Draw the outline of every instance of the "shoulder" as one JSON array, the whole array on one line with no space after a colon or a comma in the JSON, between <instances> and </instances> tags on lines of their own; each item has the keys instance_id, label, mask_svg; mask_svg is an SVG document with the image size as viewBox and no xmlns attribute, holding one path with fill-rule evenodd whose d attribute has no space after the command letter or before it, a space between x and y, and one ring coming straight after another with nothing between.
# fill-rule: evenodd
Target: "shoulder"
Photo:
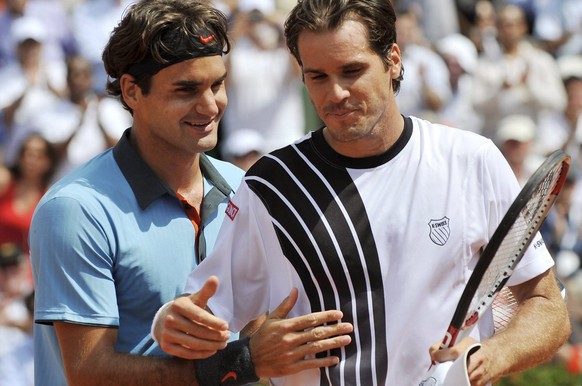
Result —
<instances>
[{"instance_id":1,"label":"shoulder","mask_svg":"<svg viewBox=\"0 0 582 386\"><path fill-rule=\"evenodd\" d=\"M310 141L313 135L313 132L309 132L290 144L274 150L263 156L253 164L246 174L248 176L259 176L263 178L269 178L269 176L277 176L286 165L292 165L298 162L301 157L300 153L302 153L307 149L310 153L313 149L313 145Z\"/></svg>"},{"instance_id":2,"label":"shoulder","mask_svg":"<svg viewBox=\"0 0 582 386\"><path fill-rule=\"evenodd\" d=\"M52 185L39 202L35 210L31 224L31 234L35 234L36 242L41 238L46 242L53 242L49 239L62 240L76 240L79 233L92 235L109 233L125 227L129 224L138 223L143 220L145 211L141 211L135 194L113 158L111 151L107 151L67 175ZM60 224L56 228L53 224Z\"/></svg>"},{"instance_id":3,"label":"shoulder","mask_svg":"<svg viewBox=\"0 0 582 386\"><path fill-rule=\"evenodd\" d=\"M113 157L112 151L108 150L92 159L54 183L49 189L40 202L39 206L52 199L57 198L69 198L84 203L88 203L93 201L98 197L105 198L101 201L111 201L114 197L119 196L124 182L126 186L128 184Z\"/></svg>"},{"instance_id":4,"label":"shoulder","mask_svg":"<svg viewBox=\"0 0 582 386\"><path fill-rule=\"evenodd\" d=\"M490 139L474 132L438 123L431 122L417 117L412 116L411 119L413 123L415 131L423 138L429 138L437 144L441 143L445 145L456 144L463 145L468 148L468 150L473 151L475 147L482 147L495 146Z\"/></svg>"},{"instance_id":5,"label":"shoulder","mask_svg":"<svg viewBox=\"0 0 582 386\"><path fill-rule=\"evenodd\" d=\"M206 155L206 157L223 178L229 184L233 190L237 189L244 175L244 171L238 167L233 164L229 162L217 159L210 156Z\"/></svg>"},{"instance_id":6,"label":"shoulder","mask_svg":"<svg viewBox=\"0 0 582 386\"><path fill-rule=\"evenodd\" d=\"M483 136L470 131L431 122L415 117L411 117L414 126L413 131L413 140L418 142L424 158L431 160L436 164L460 167L468 172L471 170L475 171L480 170L486 165L495 165L497 166L506 164L505 159L497 147L492 140Z\"/></svg>"}]
</instances>

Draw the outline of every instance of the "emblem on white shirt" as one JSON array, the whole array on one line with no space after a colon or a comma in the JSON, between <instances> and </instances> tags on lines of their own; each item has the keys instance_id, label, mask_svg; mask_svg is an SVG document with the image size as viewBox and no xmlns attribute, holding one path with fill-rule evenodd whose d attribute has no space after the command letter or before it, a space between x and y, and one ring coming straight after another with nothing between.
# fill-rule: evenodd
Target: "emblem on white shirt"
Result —
<instances>
[{"instance_id":1,"label":"emblem on white shirt","mask_svg":"<svg viewBox=\"0 0 582 386\"><path fill-rule=\"evenodd\" d=\"M225 212L228 217L232 220L234 221L235 218L239 210L239 208L230 200L229 199L228 205Z\"/></svg>"},{"instance_id":2,"label":"emblem on white shirt","mask_svg":"<svg viewBox=\"0 0 582 386\"><path fill-rule=\"evenodd\" d=\"M450 233L449 218L445 216L439 219L431 219L428 224L429 228L429 236L432 242L442 247L448 240Z\"/></svg>"},{"instance_id":3,"label":"emblem on white shirt","mask_svg":"<svg viewBox=\"0 0 582 386\"><path fill-rule=\"evenodd\" d=\"M420 386L433 386L437 385L437 380L433 377L431 377L425 380L420 383Z\"/></svg>"}]
</instances>

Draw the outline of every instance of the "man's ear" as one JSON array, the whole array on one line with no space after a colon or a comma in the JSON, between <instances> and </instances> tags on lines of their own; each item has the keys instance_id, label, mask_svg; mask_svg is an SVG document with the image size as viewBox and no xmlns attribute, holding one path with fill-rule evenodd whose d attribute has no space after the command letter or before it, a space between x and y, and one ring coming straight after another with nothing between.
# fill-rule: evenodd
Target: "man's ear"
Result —
<instances>
[{"instance_id":1,"label":"man's ear","mask_svg":"<svg viewBox=\"0 0 582 386\"><path fill-rule=\"evenodd\" d=\"M400 77L402 64L401 61L401 52L399 46L394 42L391 48L387 54L387 58L390 65L389 71L390 71L392 79L396 79Z\"/></svg>"},{"instance_id":2,"label":"man's ear","mask_svg":"<svg viewBox=\"0 0 582 386\"><path fill-rule=\"evenodd\" d=\"M139 87L134 77L128 74L123 74L120 79L120 87L123 99L128 106L133 110L138 100L138 94L141 94Z\"/></svg>"}]
</instances>

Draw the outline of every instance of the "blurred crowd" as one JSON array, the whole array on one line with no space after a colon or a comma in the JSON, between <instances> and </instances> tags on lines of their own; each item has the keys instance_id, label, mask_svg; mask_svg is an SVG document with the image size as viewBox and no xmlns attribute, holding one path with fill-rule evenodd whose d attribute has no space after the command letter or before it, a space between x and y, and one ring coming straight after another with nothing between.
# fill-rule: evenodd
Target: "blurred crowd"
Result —
<instances>
[{"instance_id":1,"label":"blurred crowd","mask_svg":"<svg viewBox=\"0 0 582 386\"><path fill-rule=\"evenodd\" d=\"M522 184L551 151L562 149L573 157L568 182L543 228L544 238L555 259L557 276L565 286L573 324L571 340L555 357L572 373L582 373L582 76L582 0L393 0L398 12L397 30L405 71L397 102L402 113L485 135L497 144ZM28 228L36 203L51 184L70 171L115 143L132 118L118 101L104 94L106 78L100 55L112 29L133 0L0 0L0 342L0 385L32 385L32 315L34 291L28 258ZM321 125L304 91L300 69L286 49L282 29L285 16L296 0L216 0L211 2L229 17L234 46L225 59L228 70L227 88L229 104L221 125L219 144L214 155L248 169L259 156L289 143Z\"/></svg>"}]
</instances>

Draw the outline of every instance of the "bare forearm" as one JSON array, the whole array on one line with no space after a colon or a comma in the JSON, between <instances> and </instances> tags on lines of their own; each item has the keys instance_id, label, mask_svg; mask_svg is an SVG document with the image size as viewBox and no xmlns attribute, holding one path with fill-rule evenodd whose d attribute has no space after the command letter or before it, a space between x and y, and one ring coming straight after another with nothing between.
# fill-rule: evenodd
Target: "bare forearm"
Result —
<instances>
[{"instance_id":1,"label":"bare forearm","mask_svg":"<svg viewBox=\"0 0 582 386\"><path fill-rule=\"evenodd\" d=\"M550 360L557 350L567 339L570 333L570 324L565 304L560 298L556 291L550 298L541 295L532 297L524 301L520 306L520 310L505 330L484 342L484 349L493 353L489 358L494 358L495 368L501 377L533 367Z\"/></svg>"},{"instance_id":2,"label":"bare forearm","mask_svg":"<svg viewBox=\"0 0 582 386\"><path fill-rule=\"evenodd\" d=\"M67 377L71 386L159 386L163 385L186 386L198 386L196 379L193 361L173 358L147 357L118 353L106 355L87 364L72 365Z\"/></svg>"},{"instance_id":3,"label":"bare forearm","mask_svg":"<svg viewBox=\"0 0 582 386\"><path fill-rule=\"evenodd\" d=\"M169 384L179 386L198 386L195 379L193 362L182 359L140 356L116 352L114 348L117 340L117 329L97 326L92 326L60 322L55 322L54 326L58 338L67 379L70 386L99 386L103 385L112 386L156 386Z\"/></svg>"}]
</instances>

